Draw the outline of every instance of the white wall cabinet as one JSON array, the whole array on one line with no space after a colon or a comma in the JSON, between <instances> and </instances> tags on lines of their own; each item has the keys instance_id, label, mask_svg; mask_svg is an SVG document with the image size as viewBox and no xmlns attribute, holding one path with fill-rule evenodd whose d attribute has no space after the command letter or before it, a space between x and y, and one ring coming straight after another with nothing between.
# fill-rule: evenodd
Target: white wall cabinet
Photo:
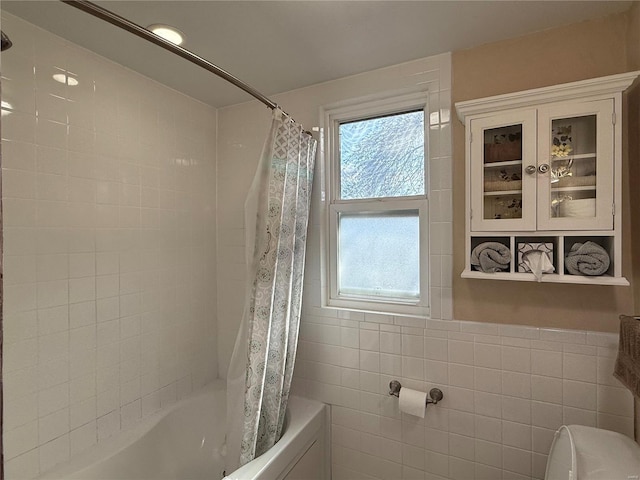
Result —
<instances>
[{"instance_id":1,"label":"white wall cabinet","mask_svg":"<svg viewBox=\"0 0 640 480\"><path fill-rule=\"evenodd\" d=\"M457 114L466 127L466 265L462 277L532 281L628 285L621 272L622 94L635 80L640 71L457 103ZM499 270L489 273L471 262L473 249L494 241L504 246ZM554 270L536 278L522 259L523 250L543 249ZM609 264L605 271L589 270L590 254L599 258L602 249L608 257ZM584 262L576 273L576 252ZM585 242L594 242L578 250ZM507 249L510 259L505 260Z\"/></svg>"}]
</instances>

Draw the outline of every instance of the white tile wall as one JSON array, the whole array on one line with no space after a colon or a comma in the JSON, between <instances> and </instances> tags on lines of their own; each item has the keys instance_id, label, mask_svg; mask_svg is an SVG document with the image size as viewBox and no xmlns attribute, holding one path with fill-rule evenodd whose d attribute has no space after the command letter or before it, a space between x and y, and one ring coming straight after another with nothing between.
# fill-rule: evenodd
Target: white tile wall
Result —
<instances>
[{"instance_id":1,"label":"white tile wall","mask_svg":"<svg viewBox=\"0 0 640 480\"><path fill-rule=\"evenodd\" d=\"M420 478L461 478L543 478L547 455L555 430L562 424L576 423L614 430L633 437L633 402L631 394L612 375L617 346L617 335L590 332L502 329L497 325L450 321L442 331L443 323L428 321L426 330L360 322L356 329L352 321L339 319L334 313L321 318L316 312L303 318L295 383L298 392L318 398L333 405L333 478ZM388 347L381 341L379 352L367 345L353 348L362 355L398 356L398 365L369 362L354 369L347 359L314 353L324 351L328 331L334 330L353 336L353 330L369 338L377 333L383 338L398 337L397 355L379 353ZM388 382L398 378L405 386L426 390L438 385L446 397L436 406L429 406L424 421L399 412L397 399L388 396ZM477 334L479 324L507 332L500 335ZM441 373L433 373L439 363L444 366ZM428 357L441 358L448 361L438 362ZM388 332L389 327L397 329L397 333ZM426 348L413 350L422 343ZM553 341L539 339L553 336Z\"/></svg>"},{"instance_id":2,"label":"white tile wall","mask_svg":"<svg viewBox=\"0 0 640 480\"><path fill-rule=\"evenodd\" d=\"M4 434L6 478L31 478L173 402L217 375L216 333L215 168L216 111L3 12L2 27L14 40L14 46L2 56L2 136L4 240ZM78 80L78 86L63 85L52 80L52 73L64 73Z\"/></svg>"},{"instance_id":3,"label":"white tile wall","mask_svg":"<svg viewBox=\"0 0 640 480\"><path fill-rule=\"evenodd\" d=\"M423 84L430 92L430 176L431 320L323 309L320 302L320 181L315 181L307 259L303 311L294 387L297 392L332 404L332 468L334 479L521 479L542 478L554 430L563 423L579 423L613 429L632 436L633 417L631 396L612 376L616 336L597 333L456 321L452 319L451 139L450 60L445 54L279 95L276 100L307 127L318 125L317 107L356 97ZM218 317L220 372L224 377L242 308L244 282L242 206L269 122L269 115L252 102L219 110L218 153L221 204L218 213L220 252ZM424 420L399 413L396 399L388 395L388 382L395 377L407 387L426 390L438 385L446 396L439 406L430 407Z\"/></svg>"}]
</instances>

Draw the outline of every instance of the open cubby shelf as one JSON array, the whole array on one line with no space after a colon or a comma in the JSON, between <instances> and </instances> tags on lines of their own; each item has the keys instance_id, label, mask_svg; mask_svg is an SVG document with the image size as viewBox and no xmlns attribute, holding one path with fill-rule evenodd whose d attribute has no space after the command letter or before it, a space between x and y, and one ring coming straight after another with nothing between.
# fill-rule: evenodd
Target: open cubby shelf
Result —
<instances>
[{"instance_id":1,"label":"open cubby shelf","mask_svg":"<svg viewBox=\"0 0 640 480\"><path fill-rule=\"evenodd\" d=\"M526 245L545 251L555 269L553 273L545 273L542 277L541 283L567 283L601 285L630 285L624 277L614 276L615 267L614 236L606 234L593 234L593 232L575 233L567 235L532 234L498 235L471 235L470 252L479 245L486 242L499 242L509 249L511 256L511 261L507 270L491 273L487 273L480 271L469 263L466 267L461 276L467 278L525 281L538 281L533 274L523 271L524 267L520 267L519 251L526 250ZM610 259L610 265L607 271L601 275L576 275L568 272L565 263L566 254L571 251L572 246L577 243L584 243L588 241L594 242L604 248Z\"/></svg>"}]
</instances>

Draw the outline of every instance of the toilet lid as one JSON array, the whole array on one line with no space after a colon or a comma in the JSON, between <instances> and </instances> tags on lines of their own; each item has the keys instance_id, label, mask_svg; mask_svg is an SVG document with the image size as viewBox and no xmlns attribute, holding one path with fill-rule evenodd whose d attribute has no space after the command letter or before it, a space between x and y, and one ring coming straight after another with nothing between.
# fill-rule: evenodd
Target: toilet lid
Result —
<instances>
[{"instance_id":1,"label":"toilet lid","mask_svg":"<svg viewBox=\"0 0 640 480\"><path fill-rule=\"evenodd\" d=\"M558 431L554 444L563 433L567 435L571 446L571 469L573 473L570 480L626 480L640 478L640 446L629 438L616 432L578 425L562 426Z\"/></svg>"}]
</instances>

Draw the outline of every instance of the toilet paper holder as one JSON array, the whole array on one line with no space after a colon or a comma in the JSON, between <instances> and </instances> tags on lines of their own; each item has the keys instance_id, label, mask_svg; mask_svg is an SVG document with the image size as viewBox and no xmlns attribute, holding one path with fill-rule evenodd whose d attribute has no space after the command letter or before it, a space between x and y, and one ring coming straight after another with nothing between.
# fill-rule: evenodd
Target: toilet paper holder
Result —
<instances>
[{"instance_id":1,"label":"toilet paper holder","mask_svg":"<svg viewBox=\"0 0 640 480\"><path fill-rule=\"evenodd\" d=\"M432 388L429 392L429 398L426 399L426 404L436 404L443 399L443 393L440 389L436 388ZM402 387L401 383L396 380L392 380L389 384L389 395L399 397L400 391Z\"/></svg>"}]
</instances>

